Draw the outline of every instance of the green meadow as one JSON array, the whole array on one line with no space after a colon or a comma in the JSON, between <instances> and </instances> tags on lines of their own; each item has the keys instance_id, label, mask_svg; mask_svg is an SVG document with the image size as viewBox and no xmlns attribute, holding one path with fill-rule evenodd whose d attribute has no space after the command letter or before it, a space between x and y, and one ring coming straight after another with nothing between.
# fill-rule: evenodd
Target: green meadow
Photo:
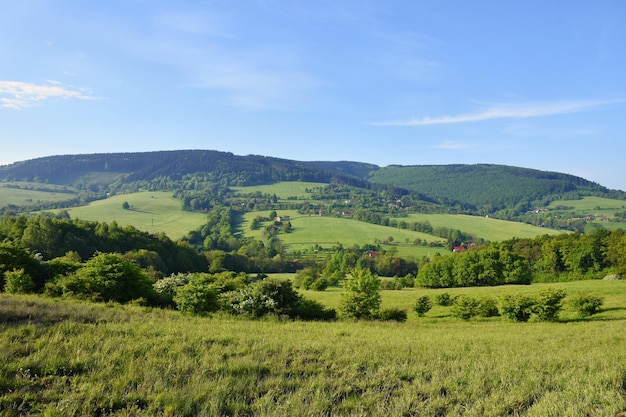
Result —
<instances>
[{"instance_id":1,"label":"green meadow","mask_svg":"<svg viewBox=\"0 0 626 417\"><path fill-rule=\"evenodd\" d=\"M259 192L263 194L276 195L278 199L283 201L290 199L294 199L298 200L309 199L311 195L307 190L313 189L319 187L324 187L328 185L324 183L306 182L290 182L279 182L274 184L239 187L231 187L231 190L244 194Z\"/></svg>"},{"instance_id":2,"label":"green meadow","mask_svg":"<svg viewBox=\"0 0 626 417\"><path fill-rule=\"evenodd\" d=\"M23 205L27 206L39 202L52 202L69 200L75 196L75 191L72 187L68 187L46 184L27 182L13 182L9 183L0 183L0 208L9 204L21 206Z\"/></svg>"},{"instance_id":3,"label":"green meadow","mask_svg":"<svg viewBox=\"0 0 626 417\"><path fill-rule=\"evenodd\" d=\"M421 222L428 221L434 228L443 227L460 230L465 233L469 233L490 241L500 241L510 239L514 237L523 238L531 238L546 234L558 234L563 232L552 229L543 228L519 222L514 222L478 216L450 214L409 214L407 218L398 219L410 222Z\"/></svg>"},{"instance_id":4,"label":"green meadow","mask_svg":"<svg viewBox=\"0 0 626 417\"><path fill-rule=\"evenodd\" d=\"M302 215L294 210L283 210L278 212L279 215L289 217L293 230L288 233L279 233L278 238L289 252L309 249L316 244L326 247L331 247L340 243L345 246L371 244L386 240L391 236L394 242L405 244L400 245L405 253L415 255L414 249L430 249L413 245L407 245L406 242L413 242L417 237L427 242L444 242L444 239L423 233L408 230L356 221L349 218L344 218L310 215ZM249 212L244 214L241 229L247 236L252 236L260 239L264 232L262 226L256 230L250 230L251 221L257 216L267 216L267 212ZM265 222L263 226L270 223Z\"/></svg>"},{"instance_id":5,"label":"green meadow","mask_svg":"<svg viewBox=\"0 0 626 417\"><path fill-rule=\"evenodd\" d=\"M604 294L607 308L598 315L578 320L567 308L559 322L513 323L499 317L465 322L448 316L449 307L436 307L420 319L411 311L409 322L303 322L273 319L249 320L228 316L198 317L167 310L0 294L0 415L87 416L528 416L618 416L626 413L626 335L623 330L626 317L626 285L622 282L562 283L568 293L587 292ZM435 293L420 289L383 292L383 306L409 308L419 295ZM544 287L535 285L515 288L474 288L459 290L474 296L515 291L534 293ZM319 293L319 298L329 302L340 292Z\"/></svg>"},{"instance_id":6,"label":"green meadow","mask_svg":"<svg viewBox=\"0 0 626 417\"><path fill-rule=\"evenodd\" d=\"M109 222L114 221L123 226L131 225L138 229L151 233L158 233L162 232L172 239L178 239L205 223L207 218L205 214L201 213L183 211L181 201L172 197L170 192L140 192L131 194L115 195L103 200L95 201L86 206L76 207L67 210L72 218L90 221ZM123 202L128 202L130 209L123 209Z\"/></svg>"},{"instance_id":7,"label":"green meadow","mask_svg":"<svg viewBox=\"0 0 626 417\"><path fill-rule=\"evenodd\" d=\"M548 207L548 209L556 209L560 207L568 207L574 210L580 210L593 212L594 211L601 211L608 210L613 211L626 209L626 201L605 198L593 196L589 196L576 200L554 200Z\"/></svg>"}]
</instances>

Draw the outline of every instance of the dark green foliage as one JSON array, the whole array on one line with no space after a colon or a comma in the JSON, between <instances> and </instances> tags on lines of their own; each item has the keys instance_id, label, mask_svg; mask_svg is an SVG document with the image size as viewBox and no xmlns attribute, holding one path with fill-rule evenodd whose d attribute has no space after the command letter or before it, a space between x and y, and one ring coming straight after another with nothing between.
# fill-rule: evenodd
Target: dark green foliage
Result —
<instances>
[{"instance_id":1,"label":"dark green foliage","mask_svg":"<svg viewBox=\"0 0 626 417\"><path fill-rule=\"evenodd\" d=\"M408 314L407 314L406 310L395 308L390 308L386 309L382 309L375 313L375 320L386 321L406 322L408 318Z\"/></svg>"},{"instance_id":2,"label":"dark green foliage","mask_svg":"<svg viewBox=\"0 0 626 417\"><path fill-rule=\"evenodd\" d=\"M500 316L497 300L491 297L483 297L478 300L479 302L478 308L477 310L477 314L482 317L491 317Z\"/></svg>"},{"instance_id":3,"label":"dark green foliage","mask_svg":"<svg viewBox=\"0 0 626 417\"><path fill-rule=\"evenodd\" d=\"M476 298L469 296L461 295L456 297L452 306L451 312L454 317L460 318L466 321L479 314L480 302Z\"/></svg>"},{"instance_id":4,"label":"dark green foliage","mask_svg":"<svg viewBox=\"0 0 626 417\"><path fill-rule=\"evenodd\" d=\"M307 267L297 271L293 280L293 284L295 288L302 288L306 290L324 291L330 284L329 280L321 276L319 267L311 266L313 267Z\"/></svg>"},{"instance_id":5,"label":"dark green foliage","mask_svg":"<svg viewBox=\"0 0 626 417\"><path fill-rule=\"evenodd\" d=\"M525 322L529 320L534 310L536 303L534 298L523 295L514 295L511 294L503 296L500 300L500 313L507 318L514 321Z\"/></svg>"},{"instance_id":6,"label":"dark green foliage","mask_svg":"<svg viewBox=\"0 0 626 417\"><path fill-rule=\"evenodd\" d=\"M45 271L39 260L25 248L19 244L9 240L0 242L0 288L4 288L4 276L7 271L22 270L26 274L32 278L36 288L41 288L43 285Z\"/></svg>"},{"instance_id":7,"label":"dark green foliage","mask_svg":"<svg viewBox=\"0 0 626 417\"><path fill-rule=\"evenodd\" d=\"M140 231L130 226L123 227L114 222L110 223L89 222L78 220L56 219L45 217L27 218L19 215L18 217L5 217L0 220L0 238L7 237L12 239L14 246L22 247L43 255L44 260L52 259L63 256L68 252L76 252L81 259L91 258L96 252L109 253L129 253L129 257L134 257L142 263L151 264L156 270L166 273L197 271L206 270L206 263L203 257L198 254L194 248L184 242L174 242L163 234L154 235ZM38 280L39 275L24 267L38 285L43 285L43 280ZM2 264L2 248L0 248L0 269Z\"/></svg>"},{"instance_id":8,"label":"dark green foliage","mask_svg":"<svg viewBox=\"0 0 626 417\"><path fill-rule=\"evenodd\" d=\"M296 317L298 309L301 303L301 298L293 288L291 282L287 280L268 279L268 278L251 284L233 294L230 303L234 313L257 318L266 315L271 315L292 317Z\"/></svg>"},{"instance_id":9,"label":"dark green foliage","mask_svg":"<svg viewBox=\"0 0 626 417\"><path fill-rule=\"evenodd\" d=\"M359 319L372 319L379 308L381 303L380 286L380 278L367 269L361 268L355 268L350 274L343 284L344 291L342 294L340 309L343 315L348 318Z\"/></svg>"},{"instance_id":10,"label":"dark green foliage","mask_svg":"<svg viewBox=\"0 0 626 417\"><path fill-rule=\"evenodd\" d=\"M569 300L569 304L576 310L581 317L585 317L593 315L599 312L603 303L603 298L599 296L595 295L587 294L580 294L574 296Z\"/></svg>"},{"instance_id":11,"label":"dark green foliage","mask_svg":"<svg viewBox=\"0 0 626 417\"><path fill-rule=\"evenodd\" d=\"M204 314L217 311L220 307L218 300L218 292L214 285L214 277L208 274L197 274L190 279L186 284L176 287L173 300L180 311L198 314Z\"/></svg>"},{"instance_id":12,"label":"dark green foliage","mask_svg":"<svg viewBox=\"0 0 626 417\"><path fill-rule=\"evenodd\" d=\"M453 304L454 300L450 293L446 292L441 293L437 294L434 297L435 304L441 306L450 306Z\"/></svg>"},{"instance_id":13,"label":"dark green foliage","mask_svg":"<svg viewBox=\"0 0 626 417\"><path fill-rule=\"evenodd\" d=\"M420 268L416 281L419 286L438 288L462 287L471 286L488 286L510 284L530 284L532 276L530 267L523 257L513 252L505 245L492 244L462 252L444 256L437 256Z\"/></svg>"},{"instance_id":14,"label":"dark green foliage","mask_svg":"<svg viewBox=\"0 0 626 417\"><path fill-rule=\"evenodd\" d=\"M74 273L70 275L60 277L56 281L48 283L47 292L53 295L72 296L96 300L107 301L127 302L138 298L153 299L152 283L143 270L135 263L126 259L122 255L113 253L98 253Z\"/></svg>"},{"instance_id":15,"label":"dark green foliage","mask_svg":"<svg viewBox=\"0 0 626 417\"><path fill-rule=\"evenodd\" d=\"M520 207L523 211L533 200L540 200L549 196L571 192L608 194L609 190L594 183L571 175L508 166L481 164L477 165L434 165L412 166L388 166L372 172L370 181L383 184L392 184L396 186L419 191L438 199L458 204L463 209L484 209L487 213L506 208Z\"/></svg>"},{"instance_id":16,"label":"dark green foliage","mask_svg":"<svg viewBox=\"0 0 626 417\"><path fill-rule=\"evenodd\" d=\"M535 299L535 304L533 310L539 319L543 321L553 321L557 319L560 311L562 308L562 301L566 296L566 292L564 289L554 288L548 288L541 291Z\"/></svg>"},{"instance_id":17,"label":"dark green foliage","mask_svg":"<svg viewBox=\"0 0 626 417\"><path fill-rule=\"evenodd\" d=\"M335 310L324 307L324 305L316 301L302 297L299 304L295 310L295 317L302 320L321 321L331 321L336 319L337 315Z\"/></svg>"},{"instance_id":18,"label":"dark green foliage","mask_svg":"<svg viewBox=\"0 0 626 417\"><path fill-rule=\"evenodd\" d=\"M5 283L4 287L4 291L8 293L15 294L24 294L33 292L35 289L35 285L30 275L26 274L23 269L16 270L10 271L5 271L4 274Z\"/></svg>"},{"instance_id":19,"label":"dark green foliage","mask_svg":"<svg viewBox=\"0 0 626 417\"><path fill-rule=\"evenodd\" d=\"M419 297L416 301L413 307L413 310L419 315L417 316L423 317L432 307L432 302L429 296L424 295L424 296Z\"/></svg>"}]
</instances>

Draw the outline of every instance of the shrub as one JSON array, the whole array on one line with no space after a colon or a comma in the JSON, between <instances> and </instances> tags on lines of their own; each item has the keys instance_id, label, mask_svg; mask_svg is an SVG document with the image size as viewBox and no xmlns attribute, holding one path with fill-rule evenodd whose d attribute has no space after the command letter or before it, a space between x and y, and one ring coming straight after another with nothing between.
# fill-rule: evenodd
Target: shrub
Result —
<instances>
[{"instance_id":1,"label":"shrub","mask_svg":"<svg viewBox=\"0 0 626 417\"><path fill-rule=\"evenodd\" d=\"M296 288L303 288L306 290L312 289L318 291L323 291L329 286L329 282L326 278L321 277L319 268L315 267L306 267L296 272L295 276L293 280L293 286Z\"/></svg>"},{"instance_id":2,"label":"shrub","mask_svg":"<svg viewBox=\"0 0 626 417\"><path fill-rule=\"evenodd\" d=\"M454 302L454 300L450 293L446 292L445 292L437 294L434 298L436 304L440 306L451 306Z\"/></svg>"},{"instance_id":3,"label":"shrub","mask_svg":"<svg viewBox=\"0 0 626 417\"><path fill-rule=\"evenodd\" d=\"M566 292L564 289L554 288L548 288L541 291L535 300L535 304L533 310L539 319L545 321L553 321L557 319L559 313L562 308L562 300L566 297Z\"/></svg>"},{"instance_id":4,"label":"shrub","mask_svg":"<svg viewBox=\"0 0 626 417\"><path fill-rule=\"evenodd\" d=\"M35 285L30 275L25 273L24 269L15 269L11 271L7 271L4 273L5 283L4 289L7 293L16 294L24 294L33 292L35 289Z\"/></svg>"},{"instance_id":5,"label":"shrub","mask_svg":"<svg viewBox=\"0 0 626 417\"><path fill-rule=\"evenodd\" d=\"M603 303L603 298L595 295L587 295L581 294L572 297L569 302L569 303L578 313L581 317L586 317L598 313Z\"/></svg>"},{"instance_id":6,"label":"shrub","mask_svg":"<svg viewBox=\"0 0 626 417\"><path fill-rule=\"evenodd\" d=\"M479 311L479 302L476 298L468 296L462 295L455 298L452 308L452 315L455 317L460 318L464 320L468 320L477 315Z\"/></svg>"},{"instance_id":7,"label":"shrub","mask_svg":"<svg viewBox=\"0 0 626 417\"><path fill-rule=\"evenodd\" d=\"M477 314L482 317L494 317L500 315L496 299L489 297L484 297L479 299L479 303L477 311Z\"/></svg>"},{"instance_id":8,"label":"shrub","mask_svg":"<svg viewBox=\"0 0 626 417\"><path fill-rule=\"evenodd\" d=\"M523 322L528 321L532 314L535 304L535 300L530 297L522 295L504 295L500 301L500 313L511 320Z\"/></svg>"},{"instance_id":9,"label":"shrub","mask_svg":"<svg viewBox=\"0 0 626 417\"><path fill-rule=\"evenodd\" d=\"M355 268L344 282L344 293L343 291L340 307L342 312L345 317L357 319L369 319L374 318L375 314L379 308L381 302L380 287L380 278L368 269L364 268Z\"/></svg>"},{"instance_id":10,"label":"shrub","mask_svg":"<svg viewBox=\"0 0 626 417\"><path fill-rule=\"evenodd\" d=\"M95 300L125 302L142 297L151 300L155 299L151 281L138 265L119 254L111 253L98 253L88 261L72 275L62 277L46 285L46 290L49 294L58 295L73 296Z\"/></svg>"},{"instance_id":11,"label":"shrub","mask_svg":"<svg viewBox=\"0 0 626 417\"><path fill-rule=\"evenodd\" d=\"M308 299L303 297L300 302L295 311L295 315L298 319L305 320L312 320L331 321L336 319L337 315L336 310L332 309L325 308L322 304L314 300Z\"/></svg>"},{"instance_id":12,"label":"shrub","mask_svg":"<svg viewBox=\"0 0 626 417\"><path fill-rule=\"evenodd\" d=\"M297 314L297 309L301 303L301 298L292 286L291 282L287 280L265 279L248 285L234 295L230 302L233 312L252 317L261 317L268 314L281 315L286 315L294 318Z\"/></svg>"},{"instance_id":13,"label":"shrub","mask_svg":"<svg viewBox=\"0 0 626 417\"><path fill-rule=\"evenodd\" d=\"M194 277L185 284L176 288L173 300L180 311L196 314L204 314L213 312L219 310L218 292L213 285L214 280L212 276L206 274L202 274Z\"/></svg>"},{"instance_id":14,"label":"shrub","mask_svg":"<svg viewBox=\"0 0 626 417\"><path fill-rule=\"evenodd\" d=\"M405 310L394 308L387 309L383 309L378 311L375 316L376 320L386 321L390 321L405 322L408 318L407 312Z\"/></svg>"},{"instance_id":15,"label":"shrub","mask_svg":"<svg viewBox=\"0 0 626 417\"><path fill-rule=\"evenodd\" d=\"M432 307L432 303L430 297L426 296L420 296L416 301L413 308L416 313L417 313L419 317L423 317L427 311L428 312Z\"/></svg>"}]
</instances>

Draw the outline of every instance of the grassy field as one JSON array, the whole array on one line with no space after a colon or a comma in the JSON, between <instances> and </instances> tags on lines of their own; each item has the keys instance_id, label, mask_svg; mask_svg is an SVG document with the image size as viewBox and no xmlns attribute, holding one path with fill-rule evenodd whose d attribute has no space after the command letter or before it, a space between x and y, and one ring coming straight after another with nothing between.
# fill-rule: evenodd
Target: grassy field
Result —
<instances>
[{"instance_id":1,"label":"grassy field","mask_svg":"<svg viewBox=\"0 0 626 417\"><path fill-rule=\"evenodd\" d=\"M119 225L132 225L138 229L151 233L163 232L172 239L178 239L202 225L206 220L206 214L183 211L181 201L173 198L169 192L141 192L136 193L112 196L104 200L95 201L86 206L77 207L68 209L70 216L81 220L108 222L116 221ZM125 201L129 203L130 209L126 210L121 207Z\"/></svg>"},{"instance_id":2,"label":"grassy field","mask_svg":"<svg viewBox=\"0 0 626 417\"><path fill-rule=\"evenodd\" d=\"M428 221L434 227L446 227L450 229L457 229L463 232L473 234L481 238L491 241L500 241L510 239L514 237L523 238L531 238L545 234L558 234L563 232L561 231L533 226L523 223L506 221L497 219L476 216L444 214L409 214L408 218L399 219L409 222L421 222Z\"/></svg>"},{"instance_id":3,"label":"grassy field","mask_svg":"<svg viewBox=\"0 0 626 417\"><path fill-rule=\"evenodd\" d=\"M300 215L296 211L284 210L277 213L282 216L288 216L293 228L292 232L279 234L279 238L288 251L296 251L309 249L316 244L326 247L331 247L340 243L345 246L360 245L386 240L392 235L394 242L402 243L397 247L402 249L403 254L414 256L421 256L421 250L433 249L418 246L405 244L407 239L412 243L417 237L425 241L445 242L441 238L418 232L360 222L352 219L310 215ZM258 215L267 216L267 212L249 212L244 215L241 228L246 235L255 237L260 239L263 232L263 227L256 230L250 230L250 222ZM439 250L446 250L442 248L435 248Z\"/></svg>"},{"instance_id":4,"label":"grassy field","mask_svg":"<svg viewBox=\"0 0 626 417\"><path fill-rule=\"evenodd\" d=\"M407 323L351 322L322 323L239 319L228 316L199 318L168 311L110 304L98 305L25 296L0 296L0 415L87 416L102 415L125 416L565 416L617 416L626 413L626 336L623 331L626 315L626 290L624 282L592 282L562 284L569 292L590 291L607 295L607 310L586 320L572 319L568 313L561 322L510 323L501 318L463 321L447 317L445 308L431 310L423 319L414 317ZM384 305L407 306L425 290L386 291ZM462 290L474 295L516 290L512 288ZM542 286L519 287L526 292L538 291Z\"/></svg>"},{"instance_id":5,"label":"grassy field","mask_svg":"<svg viewBox=\"0 0 626 417\"><path fill-rule=\"evenodd\" d=\"M576 200L560 200L552 202L547 208L551 213L565 217L576 218L591 216L594 218L591 222L608 229L626 229L626 223L622 222L614 221L613 216L616 212L624 212L626 209L626 201L591 196Z\"/></svg>"},{"instance_id":6,"label":"grassy field","mask_svg":"<svg viewBox=\"0 0 626 417\"><path fill-rule=\"evenodd\" d=\"M231 187L232 190L241 193L252 193L259 192L271 195L276 194L277 198L282 201L289 199L297 199L295 200L309 199L312 195L306 191L308 189L312 189L318 187L324 187L328 185L324 183L306 182L278 182L278 183L267 185L250 186L242 187Z\"/></svg>"},{"instance_id":7,"label":"grassy field","mask_svg":"<svg viewBox=\"0 0 626 417\"><path fill-rule=\"evenodd\" d=\"M418 238L426 242L446 242L441 238L428 234L392 227L388 227L355 221L351 219L322 216L303 216L294 211L285 210L277 214L289 217L294 230L290 233L280 233L279 238L289 252L310 249L316 242L324 247L330 247L340 243L346 246L386 241L390 236L394 238L391 245L382 245L387 249L394 247L400 256L418 258L447 250L444 248L413 245L413 241ZM467 215L429 214L413 214L401 219L408 222L429 221L433 227L446 227L473 234L491 241L499 241L517 237L533 237L544 234L557 234L561 232L520 223ZM249 212L244 215L240 227L245 235L261 239L263 227L256 230L250 230L250 222L257 216L267 216L267 212Z\"/></svg>"},{"instance_id":8,"label":"grassy field","mask_svg":"<svg viewBox=\"0 0 626 417\"><path fill-rule=\"evenodd\" d=\"M626 201L592 196L588 196L578 200L557 200L552 202L548 207L548 209L555 209L561 206L570 207L574 210L590 211L589 212L606 210L613 211L621 210L622 211L626 209Z\"/></svg>"},{"instance_id":9,"label":"grassy field","mask_svg":"<svg viewBox=\"0 0 626 417\"><path fill-rule=\"evenodd\" d=\"M68 200L74 197L75 191L72 187L68 187L46 184L23 182L11 182L9 183L0 183L0 207L11 204L16 205L28 205L39 202L60 201ZM61 190L69 192L58 192ZM25 188L37 188L35 189L27 189Z\"/></svg>"}]
</instances>

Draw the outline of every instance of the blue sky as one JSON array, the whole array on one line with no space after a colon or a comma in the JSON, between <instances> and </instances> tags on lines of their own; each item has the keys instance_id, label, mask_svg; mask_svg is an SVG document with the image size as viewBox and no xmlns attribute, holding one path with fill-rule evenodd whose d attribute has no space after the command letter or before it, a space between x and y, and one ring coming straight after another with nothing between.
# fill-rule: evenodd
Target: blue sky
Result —
<instances>
[{"instance_id":1,"label":"blue sky","mask_svg":"<svg viewBox=\"0 0 626 417\"><path fill-rule=\"evenodd\" d=\"M626 189L623 167L626 154L626 24L626 1L508 1L230 0L112 0L106 1L24 0L3 3L0 23L0 164L49 155L187 149L213 149L242 155L257 154L300 160L353 160L381 165L402 164L496 163L574 174L613 188Z\"/></svg>"}]
</instances>

